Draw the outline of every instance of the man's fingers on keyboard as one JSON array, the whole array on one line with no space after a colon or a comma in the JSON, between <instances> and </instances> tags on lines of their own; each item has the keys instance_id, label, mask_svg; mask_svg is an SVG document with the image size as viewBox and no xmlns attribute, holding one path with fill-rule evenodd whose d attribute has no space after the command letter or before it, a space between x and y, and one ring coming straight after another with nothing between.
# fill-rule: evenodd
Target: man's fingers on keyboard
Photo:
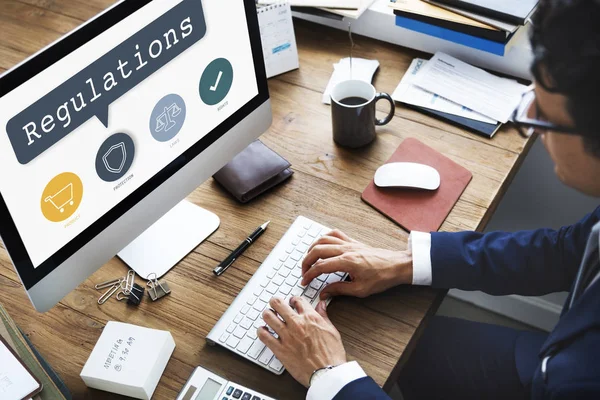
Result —
<instances>
[{"instance_id":1,"label":"man's fingers on keyboard","mask_svg":"<svg viewBox=\"0 0 600 400\"><path fill-rule=\"evenodd\" d=\"M347 242L355 242L357 241L351 238L340 230L336 229L335 229L328 233L327 232L327 236L335 237Z\"/></svg>"},{"instance_id":2,"label":"man's fingers on keyboard","mask_svg":"<svg viewBox=\"0 0 600 400\"><path fill-rule=\"evenodd\" d=\"M276 313L278 313L286 322L291 321L296 313L284 300L283 298L279 297L273 297L270 301L270 305Z\"/></svg>"},{"instance_id":3,"label":"man's fingers on keyboard","mask_svg":"<svg viewBox=\"0 0 600 400\"><path fill-rule=\"evenodd\" d=\"M324 245L328 244L335 245L342 245L346 243L345 241L339 238L338 237L325 235L321 237L310 246L308 252L309 253L315 246L320 245Z\"/></svg>"},{"instance_id":4,"label":"man's fingers on keyboard","mask_svg":"<svg viewBox=\"0 0 600 400\"><path fill-rule=\"evenodd\" d=\"M275 353L279 351L281 344L278 339L277 339L269 332L267 327L261 327L257 329L257 335L261 342L264 344Z\"/></svg>"},{"instance_id":5,"label":"man's fingers on keyboard","mask_svg":"<svg viewBox=\"0 0 600 400\"><path fill-rule=\"evenodd\" d=\"M344 253L347 248L343 245L333 245L325 244L315 246L306 256L303 262L303 271L308 269L320 259L324 260L329 258L338 256Z\"/></svg>"},{"instance_id":6,"label":"man's fingers on keyboard","mask_svg":"<svg viewBox=\"0 0 600 400\"><path fill-rule=\"evenodd\" d=\"M308 302L308 301L301 297L295 296L290 299L290 305L295 309L298 314L302 314L305 313L307 309L312 309L312 307Z\"/></svg>"},{"instance_id":7,"label":"man's fingers on keyboard","mask_svg":"<svg viewBox=\"0 0 600 400\"><path fill-rule=\"evenodd\" d=\"M325 300L337 296L355 296L360 297L358 288L354 282L338 282L327 285L320 294L320 300Z\"/></svg>"},{"instance_id":8,"label":"man's fingers on keyboard","mask_svg":"<svg viewBox=\"0 0 600 400\"><path fill-rule=\"evenodd\" d=\"M339 272L347 272L349 273L353 271L348 270L348 267L339 256L337 256L332 258L320 260L315 264L303 275L302 280L302 284L305 285L309 284L314 279L319 276L323 274Z\"/></svg>"},{"instance_id":9,"label":"man's fingers on keyboard","mask_svg":"<svg viewBox=\"0 0 600 400\"><path fill-rule=\"evenodd\" d=\"M276 333L280 334L284 326L284 322L275 314L275 312L270 309L266 309L263 313L263 319L265 323L273 329Z\"/></svg>"}]
</instances>

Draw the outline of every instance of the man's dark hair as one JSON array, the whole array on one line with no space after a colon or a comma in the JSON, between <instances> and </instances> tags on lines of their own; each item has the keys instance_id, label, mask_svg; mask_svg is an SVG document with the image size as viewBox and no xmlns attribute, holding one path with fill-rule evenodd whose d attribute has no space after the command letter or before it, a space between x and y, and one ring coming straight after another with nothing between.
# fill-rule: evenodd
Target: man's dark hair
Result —
<instances>
[{"instance_id":1,"label":"man's dark hair","mask_svg":"<svg viewBox=\"0 0 600 400\"><path fill-rule=\"evenodd\" d=\"M568 111L575 123L578 130L585 134L585 144L588 151L600 158L600 0L541 0L537 11L533 18L533 26L531 39L534 55L532 71L538 83L548 90L565 95L568 100ZM546 75L542 76L540 66L548 73L550 79L543 79Z\"/></svg>"}]
</instances>

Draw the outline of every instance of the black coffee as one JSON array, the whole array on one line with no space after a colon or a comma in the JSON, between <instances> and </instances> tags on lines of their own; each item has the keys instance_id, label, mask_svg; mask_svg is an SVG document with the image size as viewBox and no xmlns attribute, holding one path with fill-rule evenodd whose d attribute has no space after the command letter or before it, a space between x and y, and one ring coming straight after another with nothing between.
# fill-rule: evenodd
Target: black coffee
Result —
<instances>
[{"instance_id":1,"label":"black coffee","mask_svg":"<svg viewBox=\"0 0 600 400\"><path fill-rule=\"evenodd\" d=\"M368 100L360 97L348 97L341 100L340 103L346 105L350 106L354 106L364 104L368 102Z\"/></svg>"}]
</instances>

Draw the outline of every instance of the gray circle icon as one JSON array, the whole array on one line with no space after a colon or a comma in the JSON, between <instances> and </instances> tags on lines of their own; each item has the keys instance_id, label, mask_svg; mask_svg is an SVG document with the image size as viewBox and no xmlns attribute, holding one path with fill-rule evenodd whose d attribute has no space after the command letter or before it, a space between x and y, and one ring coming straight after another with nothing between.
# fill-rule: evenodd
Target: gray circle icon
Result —
<instances>
[{"instance_id":1,"label":"gray circle icon","mask_svg":"<svg viewBox=\"0 0 600 400\"><path fill-rule=\"evenodd\" d=\"M220 58L211 62L204 71L201 78L199 89L201 98L204 103L211 106L219 103L226 97L230 90L233 82L233 68L230 62L224 58Z\"/></svg>"},{"instance_id":2,"label":"gray circle icon","mask_svg":"<svg viewBox=\"0 0 600 400\"><path fill-rule=\"evenodd\" d=\"M176 94L169 94L161 99L154 108L151 114L149 125L150 131L155 140L162 142L169 141L177 135L181 129L185 121L186 115L186 106L182 97Z\"/></svg>"},{"instance_id":3,"label":"gray circle icon","mask_svg":"<svg viewBox=\"0 0 600 400\"><path fill-rule=\"evenodd\" d=\"M97 173L100 178L107 182L113 182L123 177L129 170L133 162L135 155L135 146L131 137L124 133L116 133L105 140L98 151L95 164Z\"/></svg>"}]
</instances>

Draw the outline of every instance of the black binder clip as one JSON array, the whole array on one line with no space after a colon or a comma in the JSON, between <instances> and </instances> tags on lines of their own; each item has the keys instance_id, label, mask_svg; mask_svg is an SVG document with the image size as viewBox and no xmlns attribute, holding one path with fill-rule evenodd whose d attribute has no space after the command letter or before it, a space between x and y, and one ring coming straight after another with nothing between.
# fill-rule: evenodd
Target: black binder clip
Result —
<instances>
[{"instance_id":1,"label":"black binder clip","mask_svg":"<svg viewBox=\"0 0 600 400\"><path fill-rule=\"evenodd\" d=\"M143 287L135 283L134 283L130 293L128 297L127 304L136 306L140 304L145 290Z\"/></svg>"}]
</instances>

